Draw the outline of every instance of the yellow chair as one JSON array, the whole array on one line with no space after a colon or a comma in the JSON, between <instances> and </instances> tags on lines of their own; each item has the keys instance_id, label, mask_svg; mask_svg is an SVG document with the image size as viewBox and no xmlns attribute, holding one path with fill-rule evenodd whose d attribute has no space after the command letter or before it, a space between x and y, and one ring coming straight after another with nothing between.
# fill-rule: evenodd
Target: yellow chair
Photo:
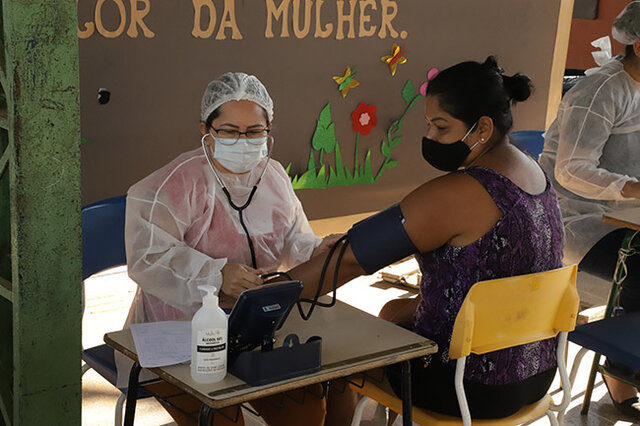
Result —
<instances>
[{"instance_id":1,"label":"yellow chair","mask_svg":"<svg viewBox=\"0 0 640 426\"><path fill-rule=\"evenodd\" d=\"M547 415L552 425L558 425L557 420L552 411L557 411L562 415L570 401L571 389L564 358L568 332L574 330L579 304L579 298L575 287L577 267L573 265L551 271L479 282L472 286L464 301L455 321L449 352L450 358L456 360L455 385L462 418L450 417L420 408L413 407L413 421L421 425L471 425L471 418L463 386L463 380L466 358L470 353L481 354L550 338L558 335L557 360L563 391L563 398L560 405L554 405L549 395L506 418L475 420L474 425L511 425L521 424ZM354 415L352 426L359 424L365 402L370 398L398 413L402 413L402 402L400 398L383 390L370 381L365 381L364 387L360 388L352 384L351 388L363 395Z\"/></svg>"}]
</instances>

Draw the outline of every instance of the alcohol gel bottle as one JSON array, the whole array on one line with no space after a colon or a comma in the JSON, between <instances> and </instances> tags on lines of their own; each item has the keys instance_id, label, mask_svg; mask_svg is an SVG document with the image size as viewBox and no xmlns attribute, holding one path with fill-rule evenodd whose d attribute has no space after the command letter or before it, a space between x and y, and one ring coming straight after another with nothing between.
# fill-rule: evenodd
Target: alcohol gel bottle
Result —
<instances>
[{"instance_id":1,"label":"alcohol gel bottle","mask_svg":"<svg viewBox=\"0 0 640 426\"><path fill-rule=\"evenodd\" d=\"M203 298L202 307L196 312L192 320L192 346L191 375L194 381L201 383L215 383L225 379L227 368L227 348L228 320L226 314L218 305L218 298L215 294L216 289L212 286L198 286L199 289L208 292Z\"/></svg>"}]
</instances>

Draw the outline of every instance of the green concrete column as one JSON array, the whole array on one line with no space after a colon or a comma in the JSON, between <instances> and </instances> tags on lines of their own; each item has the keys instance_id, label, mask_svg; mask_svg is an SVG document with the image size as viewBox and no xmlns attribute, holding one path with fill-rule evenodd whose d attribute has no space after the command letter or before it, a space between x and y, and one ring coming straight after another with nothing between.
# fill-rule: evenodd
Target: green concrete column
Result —
<instances>
[{"instance_id":1,"label":"green concrete column","mask_svg":"<svg viewBox=\"0 0 640 426\"><path fill-rule=\"evenodd\" d=\"M81 280L79 106L77 23L76 0L2 0L6 68L0 77L3 81L7 100L7 122L11 149L8 164L10 195L11 243L11 260L12 336L0 335L0 346L11 339L13 346L12 402L7 404L5 384L0 381L0 394L5 406L10 405L12 425L81 425ZM7 300L0 303L0 322L6 314ZM0 351L0 375L7 361Z\"/></svg>"}]
</instances>

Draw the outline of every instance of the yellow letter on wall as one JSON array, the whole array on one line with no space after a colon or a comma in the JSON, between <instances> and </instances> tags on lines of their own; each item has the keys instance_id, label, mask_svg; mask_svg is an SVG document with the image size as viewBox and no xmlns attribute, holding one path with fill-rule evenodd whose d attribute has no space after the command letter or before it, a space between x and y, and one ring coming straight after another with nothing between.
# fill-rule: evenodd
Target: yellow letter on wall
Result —
<instances>
[{"instance_id":1,"label":"yellow letter on wall","mask_svg":"<svg viewBox=\"0 0 640 426\"><path fill-rule=\"evenodd\" d=\"M104 4L107 0L98 0L96 5L95 12L95 24L98 31L101 35L107 38L116 38L122 34L126 25L126 11L122 0L112 0L118 8L120 17L120 23L118 27L115 31L110 31L105 28L102 22L102 8Z\"/></svg>"},{"instance_id":2,"label":"yellow letter on wall","mask_svg":"<svg viewBox=\"0 0 640 426\"><path fill-rule=\"evenodd\" d=\"M304 21L304 27L300 30L300 4L301 0L293 0L293 30L295 35L299 40L307 36L309 32L311 21L311 11L313 4L313 0L305 0Z\"/></svg>"},{"instance_id":3,"label":"yellow letter on wall","mask_svg":"<svg viewBox=\"0 0 640 426\"><path fill-rule=\"evenodd\" d=\"M397 13L398 9L397 3L392 0L381 0L382 20L379 33L378 34L379 38L383 39L387 37L386 29L388 27L391 38L397 38L398 34L396 30L392 27L392 21L395 17Z\"/></svg>"},{"instance_id":4,"label":"yellow letter on wall","mask_svg":"<svg viewBox=\"0 0 640 426\"><path fill-rule=\"evenodd\" d=\"M337 6L337 26L336 39L340 40L344 39L343 29L343 25L346 21L349 25L347 38L355 38L354 21L355 9L355 5L358 0L349 0L349 5L350 11L346 16L344 13L344 0L340 0L336 2Z\"/></svg>"},{"instance_id":5,"label":"yellow letter on wall","mask_svg":"<svg viewBox=\"0 0 640 426\"><path fill-rule=\"evenodd\" d=\"M94 32L95 28L93 22L85 22L85 30L81 30L79 27L77 31L78 33L78 38L82 39L86 39L90 37Z\"/></svg>"},{"instance_id":6,"label":"yellow letter on wall","mask_svg":"<svg viewBox=\"0 0 640 426\"><path fill-rule=\"evenodd\" d=\"M216 19L216 11L215 6L211 0L192 0L193 5L194 9L194 25L192 31L192 35L196 38L209 38L213 33L215 27ZM201 12L203 7L208 7L209 13L209 24L205 30L203 30L201 24L202 14Z\"/></svg>"},{"instance_id":7,"label":"yellow letter on wall","mask_svg":"<svg viewBox=\"0 0 640 426\"><path fill-rule=\"evenodd\" d=\"M79 27L77 31L78 33L78 37L81 39L85 39L89 38L93 34L95 30L95 26L93 22L84 22L85 30L81 30ZM80 0L76 0L77 5L79 1Z\"/></svg>"},{"instance_id":8,"label":"yellow letter on wall","mask_svg":"<svg viewBox=\"0 0 640 426\"><path fill-rule=\"evenodd\" d=\"M314 37L317 38L325 38L329 37L333 30L333 23L328 23L324 29L322 28L321 17L321 9L324 2L323 0L316 0L316 23Z\"/></svg>"},{"instance_id":9,"label":"yellow letter on wall","mask_svg":"<svg viewBox=\"0 0 640 426\"><path fill-rule=\"evenodd\" d=\"M155 35L146 25L143 21L143 18L149 13L150 9L150 4L149 0L131 0L131 19L129 27L127 31L128 36L133 38L137 38L138 34L137 27L140 26L145 37L148 38L153 38ZM139 2L144 3L144 9L136 9Z\"/></svg>"},{"instance_id":10,"label":"yellow letter on wall","mask_svg":"<svg viewBox=\"0 0 640 426\"><path fill-rule=\"evenodd\" d=\"M243 39L236 22L235 9L235 0L225 0L224 6L224 10L218 32L216 36L216 40L225 40L225 35L224 31L227 27L232 29L232 34L231 38L234 40L239 40Z\"/></svg>"},{"instance_id":11,"label":"yellow letter on wall","mask_svg":"<svg viewBox=\"0 0 640 426\"><path fill-rule=\"evenodd\" d=\"M266 0L267 14L267 21L265 35L266 38L273 38L274 36L272 28L273 28L272 19L279 20L282 16L282 25L281 38L289 38L288 22L288 12L289 8L290 0L282 0L279 7L275 7L274 0Z\"/></svg>"},{"instance_id":12,"label":"yellow letter on wall","mask_svg":"<svg viewBox=\"0 0 640 426\"><path fill-rule=\"evenodd\" d=\"M359 4L360 10L360 21L358 37L362 38L365 37L370 37L374 35L378 26L373 25L368 29L364 26L370 22L371 16L366 14L366 8L370 6L373 10L377 10L377 5L375 0L360 0Z\"/></svg>"}]
</instances>

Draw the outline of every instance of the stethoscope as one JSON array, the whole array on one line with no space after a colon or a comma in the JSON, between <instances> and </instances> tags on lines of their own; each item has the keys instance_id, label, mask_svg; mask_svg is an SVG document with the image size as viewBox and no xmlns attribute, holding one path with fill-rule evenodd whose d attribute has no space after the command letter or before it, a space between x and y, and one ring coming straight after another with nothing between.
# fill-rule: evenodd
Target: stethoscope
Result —
<instances>
[{"instance_id":1,"label":"stethoscope","mask_svg":"<svg viewBox=\"0 0 640 426\"><path fill-rule=\"evenodd\" d=\"M211 156L212 154L204 142L207 135L211 136L208 131L201 139L201 144L207 161L216 179L227 199L231 207L238 212L240 223L245 233L250 251L253 269L257 269L257 263L254 245L243 217L243 212L250 204L257 190L257 188L265 172L271 157L273 145L273 137L268 136L267 144L270 139L271 141L271 146L268 150L267 160L263 169L258 179L252 188L246 201L243 205L239 206L234 203L231 197L231 195L223 181L219 175L213 163Z\"/></svg>"}]
</instances>

